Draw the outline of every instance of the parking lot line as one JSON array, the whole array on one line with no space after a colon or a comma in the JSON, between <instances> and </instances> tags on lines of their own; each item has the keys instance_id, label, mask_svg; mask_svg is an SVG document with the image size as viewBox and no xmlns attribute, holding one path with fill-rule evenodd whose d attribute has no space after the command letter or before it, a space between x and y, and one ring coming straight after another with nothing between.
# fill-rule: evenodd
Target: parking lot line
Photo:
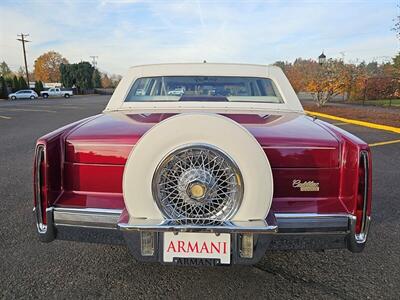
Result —
<instances>
[{"instance_id":1,"label":"parking lot line","mask_svg":"<svg viewBox=\"0 0 400 300\"><path fill-rule=\"evenodd\" d=\"M17 111L34 112L42 112L55 113L58 111L50 110L34 109L24 109L20 108L22 109L16 108L0 108L0 111Z\"/></svg>"},{"instance_id":2,"label":"parking lot line","mask_svg":"<svg viewBox=\"0 0 400 300\"><path fill-rule=\"evenodd\" d=\"M318 116L324 118L338 121L347 123L366 127L376 129L383 130L391 132L400 133L400 128L391 126L383 125L369 122L345 118L327 114L305 110L306 113L313 116Z\"/></svg>"},{"instance_id":3,"label":"parking lot line","mask_svg":"<svg viewBox=\"0 0 400 300\"><path fill-rule=\"evenodd\" d=\"M391 144L400 143L400 139L396 140L386 141L374 143L369 144L370 148L371 147L386 145Z\"/></svg>"},{"instance_id":4,"label":"parking lot line","mask_svg":"<svg viewBox=\"0 0 400 300\"><path fill-rule=\"evenodd\" d=\"M0 118L5 119L11 119L11 117L5 116L0 115Z\"/></svg>"}]
</instances>

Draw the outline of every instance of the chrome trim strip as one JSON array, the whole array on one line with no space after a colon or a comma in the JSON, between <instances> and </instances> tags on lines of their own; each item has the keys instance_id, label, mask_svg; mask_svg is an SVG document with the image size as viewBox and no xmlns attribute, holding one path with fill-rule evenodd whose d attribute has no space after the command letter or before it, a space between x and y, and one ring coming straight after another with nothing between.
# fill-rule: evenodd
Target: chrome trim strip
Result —
<instances>
[{"instance_id":1,"label":"chrome trim strip","mask_svg":"<svg viewBox=\"0 0 400 300\"><path fill-rule=\"evenodd\" d=\"M337 217L344 217L348 218L352 215L346 213L338 214L329 214L309 213L275 213L275 217L278 218L318 218Z\"/></svg>"},{"instance_id":2,"label":"chrome trim strip","mask_svg":"<svg viewBox=\"0 0 400 300\"><path fill-rule=\"evenodd\" d=\"M133 147L136 145L132 144L111 144L105 143L72 143L71 145L75 147L88 147L86 146L95 147L97 146L102 147L106 146L109 147Z\"/></svg>"},{"instance_id":3,"label":"chrome trim strip","mask_svg":"<svg viewBox=\"0 0 400 300\"><path fill-rule=\"evenodd\" d=\"M261 148L266 149L311 149L328 150L334 150L338 148L333 147L314 146L264 146Z\"/></svg>"},{"instance_id":4,"label":"chrome trim strip","mask_svg":"<svg viewBox=\"0 0 400 300\"><path fill-rule=\"evenodd\" d=\"M225 233L250 233L267 234L276 233L278 228L276 224L268 224L265 220L253 221L245 221L241 222L233 221L224 221L217 225L207 225L185 224L183 225L174 220L160 220L138 219L130 219L129 223L119 223L118 228L123 231L146 231L169 232L202 232Z\"/></svg>"},{"instance_id":5,"label":"chrome trim strip","mask_svg":"<svg viewBox=\"0 0 400 300\"><path fill-rule=\"evenodd\" d=\"M356 218L355 216L351 216L350 221L350 229L352 238L350 239L352 244L357 246L354 247L362 246L366 242L370 226L371 221L371 217L369 216L366 217L364 226L364 230L357 234L356 231Z\"/></svg>"},{"instance_id":6,"label":"chrome trim strip","mask_svg":"<svg viewBox=\"0 0 400 300\"><path fill-rule=\"evenodd\" d=\"M36 147L35 160L35 196L36 204L33 210L35 215L37 231L41 234L45 234L47 230L47 225L43 221L43 213L41 192L41 188L42 183L41 178L43 174L41 174L41 166L42 162L46 162L45 154L46 156L45 145L40 144Z\"/></svg>"},{"instance_id":7,"label":"chrome trim strip","mask_svg":"<svg viewBox=\"0 0 400 300\"><path fill-rule=\"evenodd\" d=\"M289 231L294 231L303 232L307 231L320 232L339 232L337 231L345 232L349 232L349 215L345 214L339 214L335 215L323 214L320 215L316 214L296 214L293 216L295 214L276 214L276 218L278 223L279 232L287 233Z\"/></svg>"},{"instance_id":8,"label":"chrome trim strip","mask_svg":"<svg viewBox=\"0 0 400 300\"><path fill-rule=\"evenodd\" d=\"M54 208L54 221L55 225L87 227L96 228L104 228L117 229L117 224L120 216L123 210L117 209L110 209L88 208L81 209L77 208Z\"/></svg>"},{"instance_id":9,"label":"chrome trim strip","mask_svg":"<svg viewBox=\"0 0 400 300\"><path fill-rule=\"evenodd\" d=\"M114 209L94 208L70 208L58 207L54 207L54 211L64 212L81 213L93 213L116 214L121 214L123 210L121 209Z\"/></svg>"},{"instance_id":10,"label":"chrome trim strip","mask_svg":"<svg viewBox=\"0 0 400 300\"><path fill-rule=\"evenodd\" d=\"M368 193L368 187L369 189L368 182L369 172L368 157L368 153L365 151L361 151L360 154L361 163L363 163L364 169L364 189L363 194L364 192L363 199L363 210L362 217L361 230L360 235L366 233L367 219L367 213Z\"/></svg>"}]
</instances>

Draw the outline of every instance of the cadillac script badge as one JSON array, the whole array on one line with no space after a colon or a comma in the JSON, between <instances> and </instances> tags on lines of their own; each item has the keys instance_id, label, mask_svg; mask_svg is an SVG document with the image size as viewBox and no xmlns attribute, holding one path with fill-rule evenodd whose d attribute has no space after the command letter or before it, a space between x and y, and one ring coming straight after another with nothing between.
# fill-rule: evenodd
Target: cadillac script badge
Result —
<instances>
[{"instance_id":1,"label":"cadillac script badge","mask_svg":"<svg viewBox=\"0 0 400 300\"><path fill-rule=\"evenodd\" d=\"M317 183L313 181L308 181L300 182L302 181L298 179L294 179L292 185L295 188L300 188L300 191L303 192L308 192L319 191L319 185L318 181Z\"/></svg>"}]
</instances>

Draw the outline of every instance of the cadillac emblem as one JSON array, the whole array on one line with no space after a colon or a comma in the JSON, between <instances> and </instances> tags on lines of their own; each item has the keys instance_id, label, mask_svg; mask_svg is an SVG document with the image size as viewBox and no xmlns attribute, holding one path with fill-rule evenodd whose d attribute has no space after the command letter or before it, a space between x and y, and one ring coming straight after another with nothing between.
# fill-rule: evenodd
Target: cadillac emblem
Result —
<instances>
[{"instance_id":1,"label":"cadillac emblem","mask_svg":"<svg viewBox=\"0 0 400 300\"><path fill-rule=\"evenodd\" d=\"M299 188L301 192L310 192L319 191L319 184L318 182L310 181L306 181L302 182L302 181L298 179L294 179L292 185L295 188Z\"/></svg>"}]
</instances>

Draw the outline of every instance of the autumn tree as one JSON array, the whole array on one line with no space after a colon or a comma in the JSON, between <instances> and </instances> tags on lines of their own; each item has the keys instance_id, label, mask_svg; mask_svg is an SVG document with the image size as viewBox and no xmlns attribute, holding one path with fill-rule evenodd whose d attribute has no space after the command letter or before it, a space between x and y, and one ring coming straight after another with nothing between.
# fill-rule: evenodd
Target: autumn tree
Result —
<instances>
[{"instance_id":1,"label":"autumn tree","mask_svg":"<svg viewBox=\"0 0 400 300\"><path fill-rule=\"evenodd\" d=\"M386 74L391 73L392 73L393 76L397 78L400 78L400 51L393 59L393 64L391 64L388 66L384 66L386 70L385 71Z\"/></svg>"},{"instance_id":2,"label":"autumn tree","mask_svg":"<svg viewBox=\"0 0 400 300\"><path fill-rule=\"evenodd\" d=\"M121 75L116 74L112 74L110 77L110 79L112 83L112 87L115 88L116 88L120 81L121 81L122 77Z\"/></svg>"},{"instance_id":3,"label":"autumn tree","mask_svg":"<svg viewBox=\"0 0 400 300\"><path fill-rule=\"evenodd\" d=\"M370 65L369 71L366 64L363 62L358 65L352 64L348 64L344 65L343 76L344 84L345 82L344 92L347 96L347 100L353 100L362 99L365 91L365 87L368 76L368 74L372 72L377 72L371 70L374 69L374 64Z\"/></svg>"},{"instance_id":4,"label":"autumn tree","mask_svg":"<svg viewBox=\"0 0 400 300\"><path fill-rule=\"evenodd\" d=\"M101 86L104 88L111 88L112 86L112 82L110 78L109 78L107 74L103 74L101 80Z\"/></svg>"},{"instance_id":5,"label":"autumn tree","mask_svg":"<svg viewBox=\"0 0 400 300\"><path fill-rule=\"evenodd\" d=\"M307 87L310 80L316 77L318 66L317 62L313 60L309 59L308 60L300 58L297 58L293 64L288 62L278 61L273 65L280 67L284 72L291 84L296 93L303 92L307 91Z\"/></svg>"},{"instance_id":6,"label":"autumn tree","mask_svg":"<svg viewBox=\"0 0 400 300\"><path fill-rule=\"evenodd\" d=\"M61 77L60 72L60 68L61 64L68 64L68 61L60 54L54 51L50 51L43 54L36 59L34 65L34 71L35 79L45 82L59 82Z\"/></svg>"},{"instance_id":7,"label":"autumn tree","mask_svg":"<svg viewBox=\"0 0 400 300\"><path fill-rule=\"evenodd\" d=\"M323 106L334 96L344 92L346 85L345 70L343 62L341 61L330 59L325 63L321 66L320 66L315 78L312 78L307 85L307 90L313 93L313 97L316 102L318 106Z\"/></svg>"}]
</instances>

